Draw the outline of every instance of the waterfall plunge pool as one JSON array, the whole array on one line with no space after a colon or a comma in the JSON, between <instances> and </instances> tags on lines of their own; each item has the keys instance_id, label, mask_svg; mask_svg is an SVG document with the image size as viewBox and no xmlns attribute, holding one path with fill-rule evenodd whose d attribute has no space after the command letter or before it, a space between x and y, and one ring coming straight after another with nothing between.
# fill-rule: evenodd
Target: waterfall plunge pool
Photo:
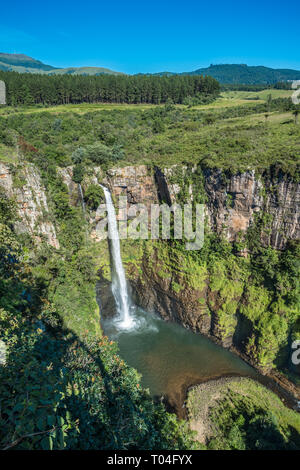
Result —
<instances>
[{"instance_id":1,"label":"waterfall plunge pool","mask_svg":"<svg viewBox=\"0 0 300 470\"><path fill-rule=\"evenodd\" d=\"M142 375L142 385L150 390L153 396L164 397L180 418L185 416L183 408L187 390L190 386L213 379L229 376L247 376L262 382L266 382L260 374L240 358L201 335L188 330L177 324L163 321L153 314L147 313L141 309L131 304L120 251L120 243L115 209L109 189L101 185L103 189L106 201L108 220L108 232L110 240L111 269L112 275L112 291L118 316L111 318L103 319L102 325L105 335L118 342L121 356Z\"/></svg>"},{"instance_id":2,"label":"waterfall plunge pool","mask_svg":"<svg viewBox=\"0 0 300 470\"><path fill-rule=\"evenodd\" d=\"M187 390L190 386L213 379L228 376L246 376L258 380L259 373L240 358L202 335L188 330L176 323L164 321L154 314L148 313L137 307L131 307L131 315L134 321L131 328L125 329L121 327L116 318L104 318L101 323L105 335L118 343L120 356L131 366L135 368L142 376L141 384L150 390L153 396L164 396L169 405L174 409L179 416L184 417L183 406Z\"/></svg>"}]
</instances>

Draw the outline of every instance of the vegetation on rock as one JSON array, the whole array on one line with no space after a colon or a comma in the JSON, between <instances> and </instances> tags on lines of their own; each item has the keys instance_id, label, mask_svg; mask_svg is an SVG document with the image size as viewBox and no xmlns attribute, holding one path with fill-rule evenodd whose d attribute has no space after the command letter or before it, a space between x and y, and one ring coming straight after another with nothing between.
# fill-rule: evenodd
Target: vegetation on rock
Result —
<instances>
[{"instance_id":1,"label":"vegetation on rock","mask_svg":"<svg viewBox=\"0 0 300 470\"><path fill-rule=\"evenodd\" d=\"M221 379L217 381L212 381L191 389L188 395L187 405L193 428L201 432L200 439L209 449L218 450L295 450L299 448L300 422L299 414L286 408L275 394L251 379L239 378L241 379Z\"/></svg>"}]
</instances>

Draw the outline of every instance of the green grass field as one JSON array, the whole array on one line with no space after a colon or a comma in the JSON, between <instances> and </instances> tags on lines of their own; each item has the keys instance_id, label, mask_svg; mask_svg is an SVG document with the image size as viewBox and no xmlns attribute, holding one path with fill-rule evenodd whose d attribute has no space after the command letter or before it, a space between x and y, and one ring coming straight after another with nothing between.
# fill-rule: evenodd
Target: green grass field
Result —
<instances>
[{"instance_id":1,"label":"green grass field","mask_svg":"<svg viewBox=\"0 0 300 470\"><path fill-rule=\"evenodd\" d=\"M163 107L163 105L141 104L137 104L93 103L83 103L81 104L70 104L46 107L36 106L31 106L14 108L7 106L0 106L0 115L7 115L19 113L26 114L38 113L46 111L52 113L61 113L72 112L82 114L95 111L104 110L110 111L111 110L144 110L156 107ZM268 95L271 95L273 99L278 98L287 98L294 92L291 90L285 90L267 89L259 92L235 91L229 91L221 93L220 97L211 104L205 105L194 106L194 109L216 109L245 105L250 105L254 102L263 102L267 100ZM176 108L183 109L187 107L181 105L176 105Z\"/></svg>"},{"instance_id":2,"label":"green grass field","mask_svg":"<svg viewBox=\"0 0 300 470\"><path fill-rule=\"evenodd\" d=\"M109 111L114 110L137 110L135 109L144 110L158 106L160 105L144 104L131 104L99 103L82 103L80 104L70 104L54 106L45 107L37 106L28 106L13 108L9 106L0 106L0 115L5 116L13 114L34 114L38 113L47 112L55 114L59 114L73 112L79 114L84 114L88 112L101 111L105 110Z\"/></svg>"},{"instance_id":3,"label":"green grass field","mask_svg":"<svg viewBox=\"0 0 300 470\"><path fill-rule=\"evenodd\" d=\"M300 125L295 124L292 112L272 111L267 114L264 107L264 101L271 92L273 98L286 97L292 93L288 90L268 90L258 92L226 92L214 102L208 105L194 106L175 105L167 111L165 105L92 104L65 105L46 107L0 108L0 117L4 129L10 128L10 133L16 141L20 136L48 158L56 155L56 163L60 166L72 164L71 155L77 149L99 142L109 146L116 144L122 147L125 157L117 162L118 166L141 164L165 166L183 162L195 163L201 161L207 166L228 169L235 171L244 171L250 166L260 171L275 163L292 174L299 162L300 148ZM2 144L0 148L1 160L13 161L16 153L15 149ZM55 122L59 122L60 131L54 130ZM247 99L250 97L259 97L259 100ZM161 122L157 129L157 121Z\"/></svg>"},{"instance_id":4,"label":"green grass field","mask_svg":"<svg viewBox=\"0 0 300 470\"><path fill-rule=\"evenodd\" d=\"M224 100L244 100L248 101L255 100L261 100L266 101L269 95L271 95L272 99L281 98L287 98L291 96L294 90L267 89L260 91L256 92L252 91L251 92L247 91L231 91L223 92L221 95Z\"/></svg>"}]
</instances>

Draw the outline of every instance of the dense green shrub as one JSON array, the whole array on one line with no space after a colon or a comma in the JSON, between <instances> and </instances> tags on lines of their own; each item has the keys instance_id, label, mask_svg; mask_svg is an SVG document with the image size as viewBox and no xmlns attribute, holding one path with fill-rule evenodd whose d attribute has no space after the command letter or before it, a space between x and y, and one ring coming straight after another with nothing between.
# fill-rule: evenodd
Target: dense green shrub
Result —
<instances>
[{"instance_id":1,"label":"dense green shrub","mask_svg":"<svg viewBox=\"0 0 300 470\"><path fill-rule=\"evenodd\" d=\"M84 177L85 172L85 168L83 164L81 163L76 163L73 168L73 178L72 178L74 182L80 184L82 181Z\"/></svg>"},{"instance_id":2,"label":"dense green shrub","mask_svg":"<svg viewBox=\"0 0 300 470\"><path fill-rule=\"evenodd\" d=\"M300 442L298 431L291 425L292 419L285 421L286 417L280 413L279 406L275 403L268 409L265 403L260 400L260 389L258 384L257 386L258 392L257 397L253 396L246 389L244 394L231 391L220 401L212 412L211 420L214 422L217 435L211 439L208 445L208 449L222 450L298 450ZM267 392L265 394L267 398Z\"/></svg>"},{"instance_id":3,"label":"dense green shrub","mask_svg":"<svg viewBox=\"0 0 300 470\"><path fill-rule=\"evenodd\" d=\"M54 335L49 333L43 318L43 323L30 323L8 313L0 316L0 321L6 332L5 340L8 347L6 366L0 366L0 393L1 399L0 448L29 449L98 449L188 449L195 448L191 433L183 422L178 422L175 416L167 413L162 404L155 404L148 393L141 388L139 375L122 361L117 354L116 344L108 341L106 337L100 339L86 337L83 341L71 333L56 330Z\"/></svg>"},{"instance_id":4,"label":"dense green shrub","mask_svg":"<svg viewBox=\"0 0 300 470\"><path fill-rule=\"evenodd\" d=\"M101 187L99 185L91 184L85 191L84 198L86 201L88 205L92 210L96 210L99 205L100 205L101 201L104 201L103 196L103 191Z\"/></svg>"}]
</instances>

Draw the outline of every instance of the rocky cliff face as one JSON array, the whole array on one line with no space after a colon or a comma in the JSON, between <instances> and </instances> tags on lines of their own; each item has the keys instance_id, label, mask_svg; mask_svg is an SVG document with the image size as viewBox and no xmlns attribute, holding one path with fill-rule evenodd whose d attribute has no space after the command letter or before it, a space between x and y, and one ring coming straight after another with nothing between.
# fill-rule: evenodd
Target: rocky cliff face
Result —
<instances>
[{"instance_id":1,"label":"rocky cliff face","mask_svg":"<svg viewBox=\"0 0 300 470\"><path fill-rule=\"evenodd\" d=\"M210 227L219 233L223 233L229 241L234 241L240 232L245 232L255 221L255 214L263 212L270 214L270 220L268 228L268 236L264 235L262 239L263 244L269 243L274 249L284 249L288 240L295 240L300 238L300 215L299 211L300 197L300 183L294 182L285 175L281 174L271 177L256 176L254 170L228 177L220 170L204 170L203 175L206 200L206 210ZM173 167L165 170L160 176L161 186L168 188L171 202L176 202L180 189L180 184L172 182L172 178L175 168ZM188 189L191 199L196 196L197 189L194 184L190 184ZM196 170L184 168L184 172Z\"/></svg>"},{"instance_id":2,"label":"rocky cliff face","mask_svg":"<svg viewBox=\"0 0 300 470\"><path fill-rule=\"evenodd\" d=\"M250 171L228 177L220 169L204 170L201 190L197 183L196 167L178 166L162 169L149 170L145 165L111 169L105 175L100 168L94 168L92 173L82 181L83 191L91 184L103 184L108 186L116 198L124 195L127 199L127 209L139 203L145 204L149 212L152 205L163 201L169 204L181 203L180 194L185 184L185 202L196 200L200 190L204 193L206 216L211 229L223 234L229 241L233 241L255 223L256 218L263 213L269 214L268 226L262 236L262 244L268 244L277 249L284 249L288 240L300 239L300 184L281 174L263 178ZM53 247L58 247L58 242L53 224L50 220L46 195L38 170L32 165L28 164L18 173L17 184L14 170L4 163L0 163L0 183L9 197L15 197L18 204L18 213L20 217L17 227L19 231L28 231L38 239L44 237ZM69 167L58 171L68 188L71 204L77 205L81 202L77 183L73 182L73 168ZM97 239L97 225L99 218L96 213L88 214L89 221L92 225L92 236Z\"/></svg>"},{"instance_id":3,"label":"rocky cliff face","mask_svg":"<svg viewBox=\"0 0 300 470\"><path fill-rule=\"evenodd\" d=\"M203 175L204 187L205 209L211 229L223 234L229 241L234 241L240 233L245 233L250 226L254 224L257 216L264 212L269 214L268 229L262 238L262 243L271 245L274 249L284 249L288 240L295 240L300 238L300 183L295 182L282 174L271 177L256 176L254 170L228 177L219 169L214 170L204 170ZM152 204L156 204L163 201L170 205L182 202L179 198L183 183L187 186L185 202L196 200L199 189L197 185L197 175L189 180L191 174L195 173L196 167L189 168L185 166L180 167L180 178L178 178L178 166L151 171L145 165L111 169L104 175L100 168L95 168L94 173L83 181L83 187L93 184L101 183L108 186L116 198L120 196L127 196L127 209L136 204L143 203L149 211ZM67 184L72 204L79 204L78 185L72 181L72 167L60 170L63 181ZM91 217L91 223L97 222L97 217Z\"/></svg>"},{"instance_id":4,"label":"rocky cliff face","mask_svg":"<svg viewBox=\"0 0 300 470\"><path fill-rule=\"evenodd\" d=\"M288 240L300 239L299 207L300 197L300 185L282 174L270 176L256 176L254 171L228 176L218 169L209 169L199 172L196 166L174 166L170 168L150 170L144 165L111 169L105 175L100 168L95 168L82 182L83 193L90 184L103 184L109 187L117 202L119 196L125 196L128 209L142 202L150 212L151 204L162 202L169 204L204 200L208 224L212 230L223 234L228 241L233 241L245 233L267 214L267 224L261 235L261 243L283 250ZM182 275L183 269L178 260L179 269L165 270L166 260L160 259L158 251L154 248L149 257L146 253L139 261L141 268L130 274L132 290L136 303L148 310L157 311L165 320L174 320L196 331L213 335L226 347L248 340L253 328L246 318L238 313L238 306L241 301L243 287L239 292L239 285L228 301L236 312L226 324L226 333L221 314L224 302L220 292L211 289L209 276L204 273L202 283L189 282ZM78 206L81 202L77 184L73 180L73 171L70 167L60 170L60 174L68 189L71 203ZM103 216L97 211L87 211L86 216L91 225L91 235L97 240L97 225ZM107 290L103 281L101 295L102 303L112 305L111 299L106 296ZM197 267L189 266L190 271L195 270L195 280L199 279ZM247 256L246 250L240 255Z\"/></svg>"},{"instance_id":5,"label":"rocky cliff face","mask_svg":"<svg viewBox=\"0 0 300 470\"><path fill-rule=\"evenodd\" d=\"M123 168L110 170L107 174L107 178L103 180L104 184L107 184L111 189L115 196L126 196L129 208L133 204L137 204L141 203L146 205L150 209L151 204L158 202L158 194L155 182L155 176L152 171L147 169L146 165L142 165L138 166L130 166Z\"/></svg>"},{"instance_id":6,"label":"rocky cliff face","mask_svg":"<svg viewBox=\"0 0 300 470\"><path fill-rule=\"evenodd\" d=\"M152 173L144 166L111 170L102 181L109 186L115 196L123 195L127 197L127 206L143 202L149 209L151 204L163 201L169 204L180 203L184 185L185 202L192 200L197 201L200 190L206 201L205 209L210 229L222 234L230 241L234 241L257 223L257 219L261 218L264 214L268 215L267 225L261 236L261 244L269 244L276 249L284 249L288 240L300 239L299 203L300 199L300 185L282 174L261 177L255 175L254 170L228 177L219 170L204 170L202 184L198 185L196 167L184 167L177 168L157 169ZM196 331L213 335L227 348L234 343L239 344L251 334L251 326L247 319L239 315L232 315L232 324L225 326L228 330L225 335L219 315L223 300L217 292L210 289L209 279L204 280L202 288L195 288L181 278L177 270L161 274L161 263L154 249L150 258L144 255L140 272L130 277L135 302L148 310L157 311L165 320L174 320ZM237 307L241 299L241 292L237 292L230 300ZM241 252L241 256L247 256L247 252Z\"/></svg>"},{"instance_id":7,"label":"rocky cliff face","mask_svg":"<svg viewBox=\"0 0 300 470\"><path fill-rule=\"evenodd\" d=\"M192 287L185 282L175 270L163 274L163 261L158 258L156 250L152 250L151 263L146 255L142 262L142 276L131 276L132 295L136 304L141 306L147 311L158 313L164 320L177 322L188 328L206 335L210 334L212 325L212 318L207 306L208 295L209 291L205 281L202 287ZM177 285L182 287L178 290L176 288Z\"/></svg>"},{"instance_id":8,"label":"rocky cliff face","mask_svg":"<svg viewBox=\"0 0 300 470\"><path fill-rule=\"evenodd\" d=\"M131 207L138 204L145 204L150 211L151 203L159 203L158 194L154 174L150 172L144 164L136 167L132 166L121 168L110 169L105 175L100 167L95 167L91 173L84 178L81 184L84 192L90 184L102 184L109 187L117 203L120 196L127 198L127 211ZM73 167L66 168L58 170L68 189L71 204L76 205L80 205L80 194L78 190L78 184L74 183L73 178ZM92 227L91 234L92 238L98 240L97 225L102 217L98 212L86 214ZM120 212L117 216L118 220L122 219L122 215Z\"/></svg>"},{"instance_id":9,"label":"rocky cliff face","mask_svg":"<svg viewBox=\"0 0 300 470\"><path fill-rule=\"evenodd\" d=\"M61 177L64 183L67 187L70 198L70 204L75 206L79 204L80 202L80 195L79 191L78 184L73 181L73 167L69 167L63 168L59 168L58 171L59 176Z\"/></svg>"},{"instance_id":10,"label":"rocky cliff face","mask_svg":"<svg viewBox=\"0 0 300 470\"><path fill-rule=\"evenodd\" d=\"M145 204L149 211L152 204L163 202L169 204L195 201L204 200L208 224L212 230L222 233L231 242L257 223L257 218L264 214L268 215L267 229L263 231L261 243L268 244L277 249L284 249L288 240L295 240L300 238L299 204L300 200L300 185L283 174L261 177L250 171L229 177L217 169L209 169L199 172L196 166L174 166L170 168L152 170L143 165L112 169L105 173L99 168L94 168L82 182L83 193L90 184L103 184L109 187L116 199L120 195L126 197L128 209L140 203ZM212 334L221 341L224 346L230 346L235 337L239 343L243 337L249 336L250 326L245 318L240 319L238 314L232 316L234 322L224 336L219 316L222 302L217 293L211 289L209 279L203 274L197 272L197 267L189 266L191 272L195 271L196 281L203 275L202 283L188 282L182 276L183 270L178 260L178 268L162 273L165 260L160 260L155 248L149 256L144 255L138 262L142 265L130 276L134 296L137 303L146 309L157 311L163 318L177 321L185 326L206 334ZM0 167L0 183L8 196L16 199L20 219L16 225L18 231L29 232L38 240L44 239L57 249L59 245L53 224L50 219L46 195L38 170L32 165L28 164L22 169L15 169L1 162ZM73 181L73 169L71 167L58 170L68 189L71 204L78 206L81 202L78 184ZM101 218L96 211L87 211L85 216L91 225L91 234L97 241L97 225ZM229 301L235 304L240 303L241 293L237 291ZM247 252L240 254L247 256Z\"/></svg>"},{"instance_id":11,"label":"rocky cliff face","mask_svg":"<svg viewBox=\"0 0 300 470\"><path fill-rule=\"evenodd\" d=\"M18 170L16 175L16 169L0 162L0 185L4 190L7 196L15 199L17 206L17 210L19 219L15 224L17 232L21 233L24 232L30 233L38 242L44 239L55 248L59 248L59 243L56 234L55 228L53 224L49 219L49 212L45 190L38 171L33 165L28 164L23 168Z\"/></svg>"}]
</instances>

